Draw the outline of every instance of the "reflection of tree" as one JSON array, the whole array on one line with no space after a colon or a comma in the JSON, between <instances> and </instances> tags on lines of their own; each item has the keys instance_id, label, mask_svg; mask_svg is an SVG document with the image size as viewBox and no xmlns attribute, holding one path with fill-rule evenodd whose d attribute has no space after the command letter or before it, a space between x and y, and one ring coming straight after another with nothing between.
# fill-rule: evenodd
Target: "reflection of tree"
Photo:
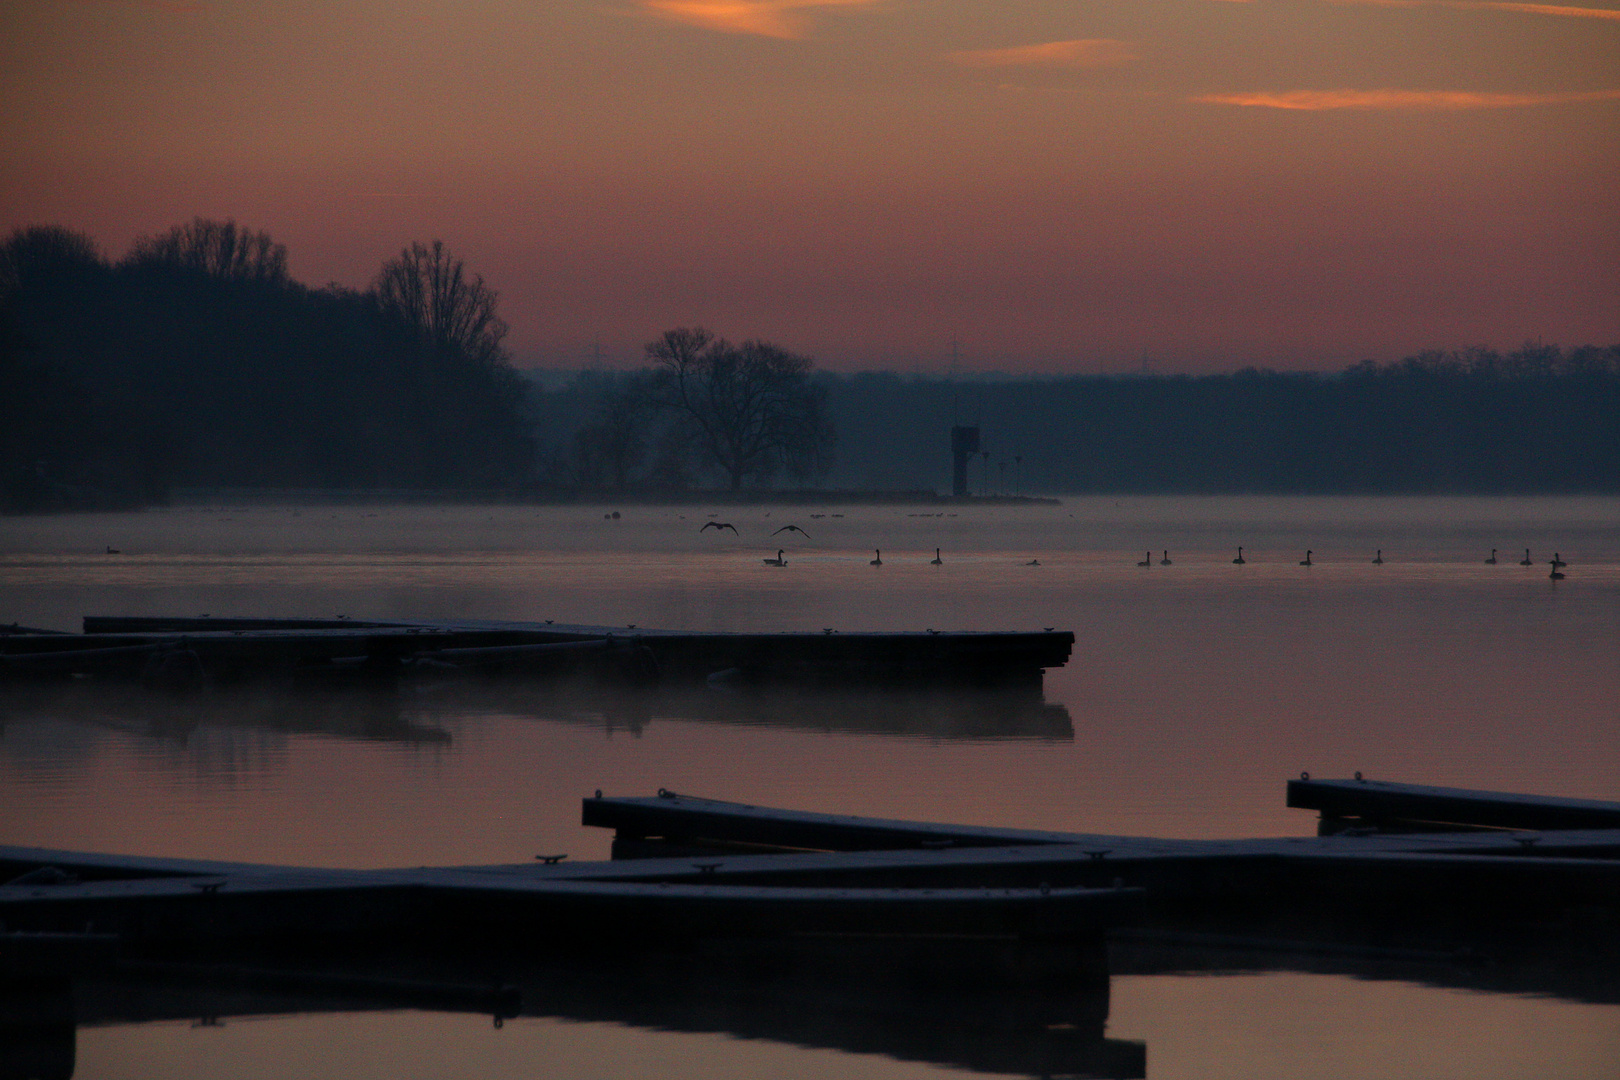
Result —
<instances>
[{"instance_id":1,"label":"reflection of tree","mask_svg":"<svg viewBox=\"0 0 1620 1080\"><path fill-rule=\"evenodd\" d=\"M780 468L801 479L824 475L830 466L834 432L826 411L824 391L809 382L813 361L764 342L748 341L736 346L700 328L671 329L645 348L657 371L656 399L692 426L703 457L727 476L731 490L739 490L746 479L769 480Z\"/></svg>"}]
</instances>

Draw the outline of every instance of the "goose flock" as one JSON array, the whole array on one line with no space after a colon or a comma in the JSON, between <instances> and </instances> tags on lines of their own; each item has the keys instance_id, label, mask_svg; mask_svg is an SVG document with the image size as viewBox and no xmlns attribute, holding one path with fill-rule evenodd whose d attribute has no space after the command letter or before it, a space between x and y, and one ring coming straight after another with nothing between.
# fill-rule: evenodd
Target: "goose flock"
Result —
<instances>
[{"instance_id":1,"label":"goose flock","mask_svg":"<svg viewBox=\"0 0 1620 1080\"><path fill-rule=\"evenodd\" d=\"M1136 565L1143 568L1174 565L1167 549L1162 551L1159 560L1155 560L1150 549ZM1565 580L1563 569L1569 564L1562 559L1561 553L1555 551L1551 560L1549 577L1553 580ZM783 567L788 565L784 549L778 549L774 557L766 557L761 560L766 566ZM728 522L709 521L700 528L700 533L711 529L737 532L735 526ZM793 532L810 539L809 533L798 525L788 524L778 528L770 535L775 536L785 532ZM1244 546L1239 546L1231 564L1242 566L1249 563ZM1314 549L1307 549L1298 564L1302 567L1314 567ZM945 565L941 549L936 547L929 565L937 567ZM885 565L881 549L874 549L874 556L868 564L878 568ZM1493 548L1483 561L1485 565L1498 565L1498 549ZM1377 548L1371 560L1372 565L1385 565L1382 548ZM1526 548L1519 565L1529 567L1534 565L1530 549ZM1025 566L1037 567L1041 564L1038 558L1024 562ZM116 549L109 548L109 554Z\"/></svg>"}]
</instances>

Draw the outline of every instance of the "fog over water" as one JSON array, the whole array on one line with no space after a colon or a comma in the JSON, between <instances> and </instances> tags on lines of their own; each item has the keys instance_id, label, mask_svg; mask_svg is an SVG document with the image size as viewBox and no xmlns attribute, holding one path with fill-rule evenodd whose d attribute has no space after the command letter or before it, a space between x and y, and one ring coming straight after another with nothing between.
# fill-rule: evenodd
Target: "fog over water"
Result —
<instances>
[{"instance_id":1,"label":"fog over water","mask_svg":"<svg viewBox=\"0 0 1620 1080\"><path fill-rule=\"evenodd\" d=\"M528 619L696 630L1064 629L1076 633L1075 656L1033 696L956 690L657 689L649 692L419 684L393 692L213 689L182 699L75 686L0 693L0 843L212 859L361 867L518 862L546 852L605 859L611 836L578 825L581 797L679 792L792 808L965 823L1172 837L1312 835L1315 816L1283 807L1283 783L1298 772L1620 800L1620 499L1093 499L1029 507L197 506L136 513L0 519L0 622L75 631L83 614ZM1340 972L1254 971L1213 976L1114 974L1106 1034L1147 1044L1148 1076L1603 1076L1620 1060L1620 1008L1570 999L1445 988L1418 978L1356 978ZM77 1077L217 1075L934 1076L950 1069L885 1053L559 1016L520 1017L493 1031L487 1018L403 1011L282 1016L201 1029L182 1021L80 1028ZM1569 564L1562 582L1547 577L1554 550ZM739 535L699 529L709 519L734 523ZM787 566L764 565L782 547Z\"/></svg>"}]
</instances>

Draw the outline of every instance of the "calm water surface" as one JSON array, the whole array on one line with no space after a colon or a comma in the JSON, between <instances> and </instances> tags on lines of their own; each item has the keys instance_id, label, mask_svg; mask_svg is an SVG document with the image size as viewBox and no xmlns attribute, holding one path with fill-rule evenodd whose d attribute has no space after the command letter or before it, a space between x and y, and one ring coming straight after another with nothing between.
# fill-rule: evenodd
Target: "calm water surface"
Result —
<instances>
[{"instance_id":1,"label":"calm water surface","mask_svg":"<svg viewBox=\"0 0 1620 1080\"><path fill-rule=\"evenodd\" d=\"M180 700L90 691L8 695L0 705L0 843L309 865L378 866L522 861L541 851L604 859L610 836L578 825L582 796L676 791L804 809L1067 830L1194 837L1312 834L1312 816L1283 808L1283 781L1299 772L1620 799L1620 499L1090 499L1049 507L927 510L917 507L718 508L740 535L698 530L712 512L700 507L195 507L141 513L0 520L0 621L71 630L85 613L527 618L702 630L1071 629L1076 653L1035 698L954 692L744 693L699 689L637 695L425 686L394 694L211 694ZM1408 975L1324 970L1113 975L1106 1035L1146 1043L1149 1077L1615 1076L1620 1058L1620 1008L1562 997L1484 992ZM417 1011L320 1013L83 1027L78 1036L78 1076L933 1076L951 1068L853 1041L771 1038L575 1016L565 1011L491 1027L487 1018ZM1553 550L1570 563L1563 582L1547 579ZM785 546L785 569L760 561ZM771 533L792 522L811 536Z\"/></svg>"}]
</instances>

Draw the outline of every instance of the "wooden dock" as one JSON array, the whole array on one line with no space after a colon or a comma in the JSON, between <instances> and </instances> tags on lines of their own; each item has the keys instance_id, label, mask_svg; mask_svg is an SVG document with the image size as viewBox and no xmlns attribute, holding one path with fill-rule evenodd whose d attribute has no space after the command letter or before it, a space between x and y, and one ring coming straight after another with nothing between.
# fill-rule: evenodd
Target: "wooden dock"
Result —
<instances>
[{"instance_id":1,"label":"wooden dock","mask_svg":"<svg viewBox=\"0 0 1620 1080\"><path fill-rule=\"evenodd\" d=\"M75 1022L161 1018L160 1001L184 1015L221 1015L221 999L244 1013L411 1007L608 1020L674 1030L721 1031L999 1072L1143 1077L1145 1047L1105 1037L1109 971L1184 971L1276 966L1620 1002L1620 828L1609 827L1620 804L1350 780L1300 780L1289 785L1289 803L1327 814L1327 835L1223 840L1180 840L877 819L745 805L673 794L583 799L583 823L616 829L613 860L575 864L556 854L514 864L381 870L324 869L3 847L0 863L0 1055L70 1076ZM1438 820L1444 829L1415 833L1413 822Z\"/></svg>"},{"instance_id":2,"label":"wooden dock","mask_svg":"<svg viewBox=\"0 0 1620 1080\"><path fill-rule=\"evenodd\" d=\"M1620 828L1454 830L1381 832L1370 826L1324 830L1330 835L1232 840L1182 840L957 826L827 815L718 802L664 792L652 798L597 798L584 801L584 823L615 829L614 857L649 861L649 873L660 877L704 857L714 878L754 883L920 887L1123 887L1143 890L1137 923L1207 933L1365 934L1370 937L1427 936L1437 925L1467 933L1494 924L1620 917ZM1569 801L1384 783L1382 793L1414 805L1448 799L1447 817L1464 822L1497 813L1505 805L1572 808ZM1290 800L1326 799L1352 781L1295 781ZM1582 814L1620 813L1620 804L1581 801Z\"/></svg>"},{"instance_id":3,"label":"wooden dock","mask_svg":"<svg viewBox=\"0 0 1620 1080\"><path fill-rule=\"evenodd\" d=\"M535 622L86 617L82 634L23 631L0 635L0 680L94 677L176 686L271 677L389 679L459 675L512 678L582 677L617 684L641 685L662 681L798 681L815 683L912 682L1038 684L1045 669L1064 666L1072 651L1075 635L1066 631L996 632L940 631L899 632L709 633Z\"/></svg>"},{"instance_id":4,"label":"wooden dock","mask_svg":"<svg viewBox=\"0 0 1620 1080\"><path fill-rule=\"evenodd\" d=\"M1111 925L1158 922L1216 930L1274 922L1443 918L1449 924L1562 918L1572 911L1620 913L1620 828L1372 833L1224 840L1178 840L894 821L773 809L663 793L647 798L590 797L583 801L583 823L616 829L613 860L572 864L559 857L512 865L357 871L127 857L0 847L0 922L14 932L71 933L90 925L125 942L165 943L308 935L390 937L420 935L428 925L454 938L474 931L512 941L557 942L610 938L682 939L857 934L1047 938L1097 934ZM1505 802L1534 803L1534 798L1385 784L1384 798L1443 799L1491 811ZM1323 781L1290 797L1327 799L1343 782Z\"/></svg>"},{"instance_id":5,"label":"wooden dock","mask_svg":"<svg viewBox=\"0 0 1620 1080\"><path fill-rule=\"evenodd\" d=\"M1564 830L1620 830L1620 803L1389 783L1365 779L1359 774L1352 780L1312 780L1307 776L1288 784L1287 806L1318 810L1322 814L1320 830L1325 835L1357 829L1379 831L1439 831L1447 829Z\"/></svg>"}]
</instances>

